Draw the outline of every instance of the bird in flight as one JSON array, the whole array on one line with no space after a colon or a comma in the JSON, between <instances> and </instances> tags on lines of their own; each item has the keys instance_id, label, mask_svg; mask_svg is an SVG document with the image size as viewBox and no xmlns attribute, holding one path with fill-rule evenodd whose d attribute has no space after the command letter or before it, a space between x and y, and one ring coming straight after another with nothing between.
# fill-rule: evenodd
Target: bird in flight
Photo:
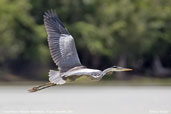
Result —
<instances>
[{"instance_id":1,"label":"bird in flight","mask_svg":"<svg viewBox=\"0 0 171 114\"><path fill-rule=\"evenodd\" d=\"M48 10L44 15L44 20L45 28L47 32L48 36L48 43L50 51L51 56L53 60L58 67L58 70L60 71L50 70L49 73L49 82L45 84L34 87L29 90L31 92L35 92L46 88L49 87L57 85L65 84L67 79L73 81L82 76L86 76L93 80L98 80L102 79L103 76L114 71L131 71L132 69L115 66L113 66L102 71L97 69L91 69L86 67L82 65L79 59L75 45L74 39L70 33L68 31L63 24L59 19L54 10Z\"/></svg>"}]
</instances>

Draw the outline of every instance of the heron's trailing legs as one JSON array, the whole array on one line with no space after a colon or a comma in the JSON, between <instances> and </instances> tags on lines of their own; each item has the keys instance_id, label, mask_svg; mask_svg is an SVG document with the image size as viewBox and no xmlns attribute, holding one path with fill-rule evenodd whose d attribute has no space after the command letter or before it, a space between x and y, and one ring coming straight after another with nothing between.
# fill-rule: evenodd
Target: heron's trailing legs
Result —
<instances>
[{"instance_id":1,"label":"heron's trailing legs","mask_svg":"<svg viewBox=\"0 0 171 114\"><path fill-rule=\"evenodd\" d=\"M49 87L53 86L57 85L56 84L49 82L38 86L36 86L28 90L30 92L35 92Z\"/></svg>"}]
</instances>

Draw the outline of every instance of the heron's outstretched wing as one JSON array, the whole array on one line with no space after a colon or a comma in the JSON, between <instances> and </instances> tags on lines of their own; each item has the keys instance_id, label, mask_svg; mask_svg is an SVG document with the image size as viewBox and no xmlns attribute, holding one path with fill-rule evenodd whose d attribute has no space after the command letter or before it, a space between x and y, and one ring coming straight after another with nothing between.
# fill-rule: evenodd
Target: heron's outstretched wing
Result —
<instances>
[{"instance_id":1,"label":"heron's outstretched wing","mask_svg":"<svg viewBox=\"0 0 171 114\"><path fill-rule=\"evenodd\" d=\"M74 40L73 38L64 26L57 16L55 12L55 11L52 10L50 11L45 12L44 18L44 22L46 30L48 34L48 42L50 50L51 55L53 60L56 64L61 72L64 72L76 66L81 66L81 64L76 50Z\"/></svg>"}]
</instances>

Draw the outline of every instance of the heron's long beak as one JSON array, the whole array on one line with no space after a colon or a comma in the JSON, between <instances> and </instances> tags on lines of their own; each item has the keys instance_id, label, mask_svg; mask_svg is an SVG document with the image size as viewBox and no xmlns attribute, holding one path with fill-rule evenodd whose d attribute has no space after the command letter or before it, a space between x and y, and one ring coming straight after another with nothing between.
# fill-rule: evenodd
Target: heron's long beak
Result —
<instances>
[{"instance_id":1,"label":"heron's long beak","mask_svg":"<svg viewBox=\"0 0 171 114\"><path fill-rule=\"evenodd\" d=\"M122 71L132 71L133 69L126 68L120 67L118 67L114 70L119 72Z\"/></svg>"},{"instance_id":2,"label":"heron's long beak","mask_svg":"<svg viewBox=\"0 0 171 114\"><path fill-rule=\"evenodd\" d=\"M119 70L121 71L132 71L133 69L126 68L122 68L122 69Z\"/></svg>"}]
</instances>

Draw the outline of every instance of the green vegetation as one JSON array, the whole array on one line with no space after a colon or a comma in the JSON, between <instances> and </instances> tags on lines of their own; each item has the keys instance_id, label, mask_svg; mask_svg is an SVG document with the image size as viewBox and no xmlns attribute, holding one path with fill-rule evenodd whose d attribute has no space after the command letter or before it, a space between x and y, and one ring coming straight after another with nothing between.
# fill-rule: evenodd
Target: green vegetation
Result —
<instances>
[{"instance_id":1,"label":"green vegetation","mask_svg":"<svg viewBox=\"0 0 171 114\"><path fill-rule=\"evenodd\" d=\"M76 44L79 55L82 62L85 65L92 68L104 68L114 64L133 68L135 70L131 74L136 74L157 76L170 77L171 71L170 69L171 65L171 1L169 0L0 0L0 31L1 35L0 40L0 72L9 72L13 74L24 76L30 79L41 79L43 76L47 78L47 74L49 67L54 65L50 57L50 56L47 44L47 35L44 28L43 21L43 13L49 9L55 9L59 17L68 29L75 39Z\"/></svg>"}]
</instances>

